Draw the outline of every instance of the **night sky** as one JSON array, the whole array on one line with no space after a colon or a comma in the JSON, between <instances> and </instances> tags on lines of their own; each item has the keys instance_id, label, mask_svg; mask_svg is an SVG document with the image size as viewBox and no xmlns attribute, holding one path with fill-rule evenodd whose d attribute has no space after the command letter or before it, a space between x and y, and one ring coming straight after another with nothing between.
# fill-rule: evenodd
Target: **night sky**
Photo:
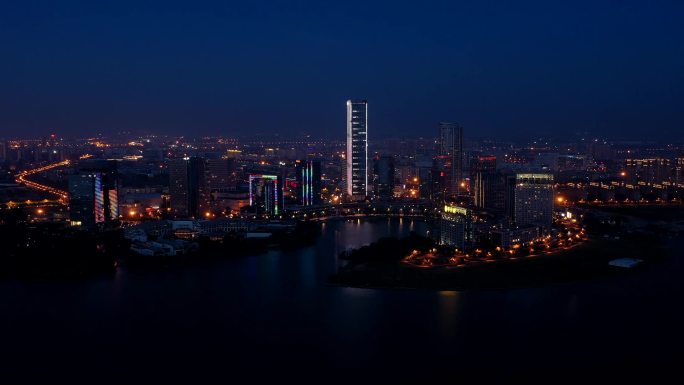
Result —
<instances>
[{"instance_id":1,"label":"night sky","mask_svg":"<svg viewBox=\"0 0 684 385\"><path fill-rule=\"evenodd\" d=\"M594 134L640 138L681 137L684 128L684 1L494 1L214 1L19 1L0 2L0 137L38 136L53 132L68 136L84 136L113 129L176 134L218 134L277 133L284 135L305 133L342 138L345 130L345 99L368 98L370 137L435 135L438 121L458 121L466 127L466 136L504 138L544 135L558 137L567 132L588 131Z\"/></svg>"}]
</instances>

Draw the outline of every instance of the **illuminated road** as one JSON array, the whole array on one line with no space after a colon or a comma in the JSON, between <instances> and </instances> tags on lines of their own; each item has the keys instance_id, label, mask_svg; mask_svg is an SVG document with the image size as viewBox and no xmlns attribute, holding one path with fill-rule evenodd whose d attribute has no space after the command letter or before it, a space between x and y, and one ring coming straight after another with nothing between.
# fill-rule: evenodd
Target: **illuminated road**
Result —
<instances>
[{"instance_id":1,"label":"illuminated road","mask_svg":"<svg viewBox=\"0 0 684 385\"><path fill-rule=\"evenodd\" d=\"M46 192L57 196L60 203L66 204L69 198L69 195L67 191L62 190L49 186L37 183L28 179L30 176L60 167L71 165L71 160L66 160L61 162L51 164L37 168L23 171L16 176L16 182L24 185L32 189L43 192ZM80 159L86 159L92 157L92 155L87 154L81 156Z\"/></svg>"}]
</instances>

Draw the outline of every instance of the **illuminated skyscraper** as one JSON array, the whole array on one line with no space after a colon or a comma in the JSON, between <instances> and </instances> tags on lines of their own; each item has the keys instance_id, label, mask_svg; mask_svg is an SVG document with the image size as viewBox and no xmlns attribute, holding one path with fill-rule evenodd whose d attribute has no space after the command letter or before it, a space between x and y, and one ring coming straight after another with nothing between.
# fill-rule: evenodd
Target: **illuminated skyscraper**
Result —
<instances>
[{"instance_id":1,"label":"illuminated skyscraper","mask_svg":"<svg viewBox=\"0 0 684 385\"><path fill-rule=\"evenodd\" d=\"M307 160L303 161L297 160L295 164L295 169L297 185L297 196L299 203L303 206L308 206L321 204L321 165L320 161Z\"/></svg>"},{"instance_id":2,"label":"illuminated skyscraper","mask_svg":"<svg viewBox=\"0 0 684 385\"><path fill-rule=\"evenodd\" d=\"M368 103L364 100L359 101L347 100L347 140L346 163L346 186L347 194L351 196L353 200L364 200L368 195L368 152L367 129Z\"/></svg>"},{"instance_id":3,"label":"illuminated skyscraper","mask_svg":"<svg viewBox=\"0 0 684 385\"><path fill-rule=\"evenodd\" d=\"M445 205L441 216L440 225L440 244L455 247L462 250L470 248L474 242L474 228L471 210L466 208L453 205Z\"/></svg>"},{"instance_id":4,"label":"illuminated skyscraper","mask_svg":"<svg viewBox=\"0 0 684 385\"><path fill-rule=\"evenodd\" d=\"M460 191L460 184L463 179L463 128L459 125L455 123L447 123L443 122L439 124L439 148L438 155L444 162L444 191L446 196L458 195Z\"/></svg>"},{"instance_id":5,"label":"illuminated skyscraper","mask_svg":"<svg viewBox=\"0 0 684 385\"><path fill-rule=\"evenodd\" d=\"M473 183L474 199L474 203L476 207L503 213L505 209L506 191L506 180L505 175L496 172L496 156L479 156L471 163L471 175Z\"/></svg>"},{"instance_id":6,"label":"illuminated skyscraper","mask_svg":"<svg viewBox=\"0 0 684 385\"><path fill-rule=\"evenodd\" d=\"M284 206L283 191L283 178L279 175L253 174L249 174L249 203L255 210L257 215L265 215L271 217L277 216L282 214Z\"/></svg>"},{"instance_id":7,"label":"illuminated skyscraper","mask_svg":"<svg viewBox=\"0 0 684 385\"><path fill-rule=\"evenodd\" d=\"M119 216L118 198L117 165L115 161L99 160L82 160L78 166L78 174L69 177L69 190L70 198L69 202L70 220L72 225L80 226L91 228L103 223L118 220Z\"/></svg>"},{"instance_id":8,"label":"illuminated skyscraper","mask_svg":"<svg viewBox=\"0 0 684 385\"><path fill-rule=\"evenodd\" d=\"M552 224L553 214L554 186L554 181L553 174L538 173L515 174L514 207L514 222L518 227L534 226L546 229L550 228Z\"/></svg>"}]
</instances>

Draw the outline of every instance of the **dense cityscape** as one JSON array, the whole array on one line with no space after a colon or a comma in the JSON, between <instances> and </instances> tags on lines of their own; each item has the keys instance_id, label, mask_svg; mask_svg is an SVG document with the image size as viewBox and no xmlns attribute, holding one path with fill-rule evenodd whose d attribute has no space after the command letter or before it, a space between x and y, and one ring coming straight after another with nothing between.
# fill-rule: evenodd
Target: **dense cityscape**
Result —
<instances>
[{"instance_id":1,"label":"dense cityscape","mask_svg":"<svg viewBox=\"0 0 684 385\"><path fill-rule=\"evenodd\" d=\"M185 255L198 248L198 237L221 243L227 235L241 240L260 239L265 244L274 232L293 232L297 223L337 217L407 216L427 218L433 224L429 236L449 251L407 254L407 263L427 267L442 254L442 265L461 265L469 260L492 260L514 258L538 242L549 252L585 238L580 218L590 205L680 204L684 187L684 153L680 144L612 141L576 134L572 140L539 139L523 144L468 139L468 130L456 123L436 123L431 138L374 139L368 125L369 103L364 100L348 100L346 141L319 139L306 135L296 138L175 137L126 133L82 139L63 139L57 133L42 139L13 139L1 141L0 159L3 163L2 211L20 212L20 220L37 227L50 225L51 232L74 230L95 233L112 232L122 229L133 253L143 260L149 257ZM548 240L563 238L551 245Z\"/></svg>"},{"instance_id":2,"label":"dense cityscape","mask_svg":"<svg viewBox=\"0 0 684 385\"><path fill-rule=\"evenodd\" d=\"M684 341L684 262L684 76L684 1L599 0L564 2L530 0L296 1L22 0L0 4L0 384L202 384L206 383L393 384L669 384L681 375L679 355Z\"/></svg>"}]
</instances>

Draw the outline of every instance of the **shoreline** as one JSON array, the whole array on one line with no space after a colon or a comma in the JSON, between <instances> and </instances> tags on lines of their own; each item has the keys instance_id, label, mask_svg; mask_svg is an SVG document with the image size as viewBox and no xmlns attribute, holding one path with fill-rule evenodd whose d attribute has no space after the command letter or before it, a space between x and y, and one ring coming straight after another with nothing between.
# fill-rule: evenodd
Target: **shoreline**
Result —
<instances>
[{"instance_id":1,"label":"shoreline","mask_svg":"<svg viewBox=\"0 0 684 385\"><path fill-rule=\"evenodd\" d=\"M336 286L373 289L421 289L454 291L527 288L538 287L607 278L635 273L650 268L671 258L671 249L662 245L647 250L640 239L620 240L590 239L575 247L550 255L541 255L530 258L479 263L452 269L444 268L422 268L404 264L400 262L378 262L352 263L329 277L328 283ZM626 256L638 258L644 261L635 268L627 269L609 266L608 261Z\"/></svg>"},{"instance_id":2,"label":"shoreline","mask_svg":"<svg viewBox=\"0 0 684 385\"><path fill-rule=\"evenodd\" d=\"M550 254L544 254L514 259L497 259L456 266L422 266L405 263L403 258L382 258L383 249L375 249L374 253L357 260L347 260L336 273L329 276L328 283L339 286L376 289L399 288L445 290L498 289L535 287L613 277L636 273L672 258L675 250L670 240L684 237L684 212L681 206L641 206L596 208L589 213L591 224L587 239L569 249ZM642 260L638 267L624 268L607 265L612 260L627 257Z\"/></svg>"}]
</instances>

